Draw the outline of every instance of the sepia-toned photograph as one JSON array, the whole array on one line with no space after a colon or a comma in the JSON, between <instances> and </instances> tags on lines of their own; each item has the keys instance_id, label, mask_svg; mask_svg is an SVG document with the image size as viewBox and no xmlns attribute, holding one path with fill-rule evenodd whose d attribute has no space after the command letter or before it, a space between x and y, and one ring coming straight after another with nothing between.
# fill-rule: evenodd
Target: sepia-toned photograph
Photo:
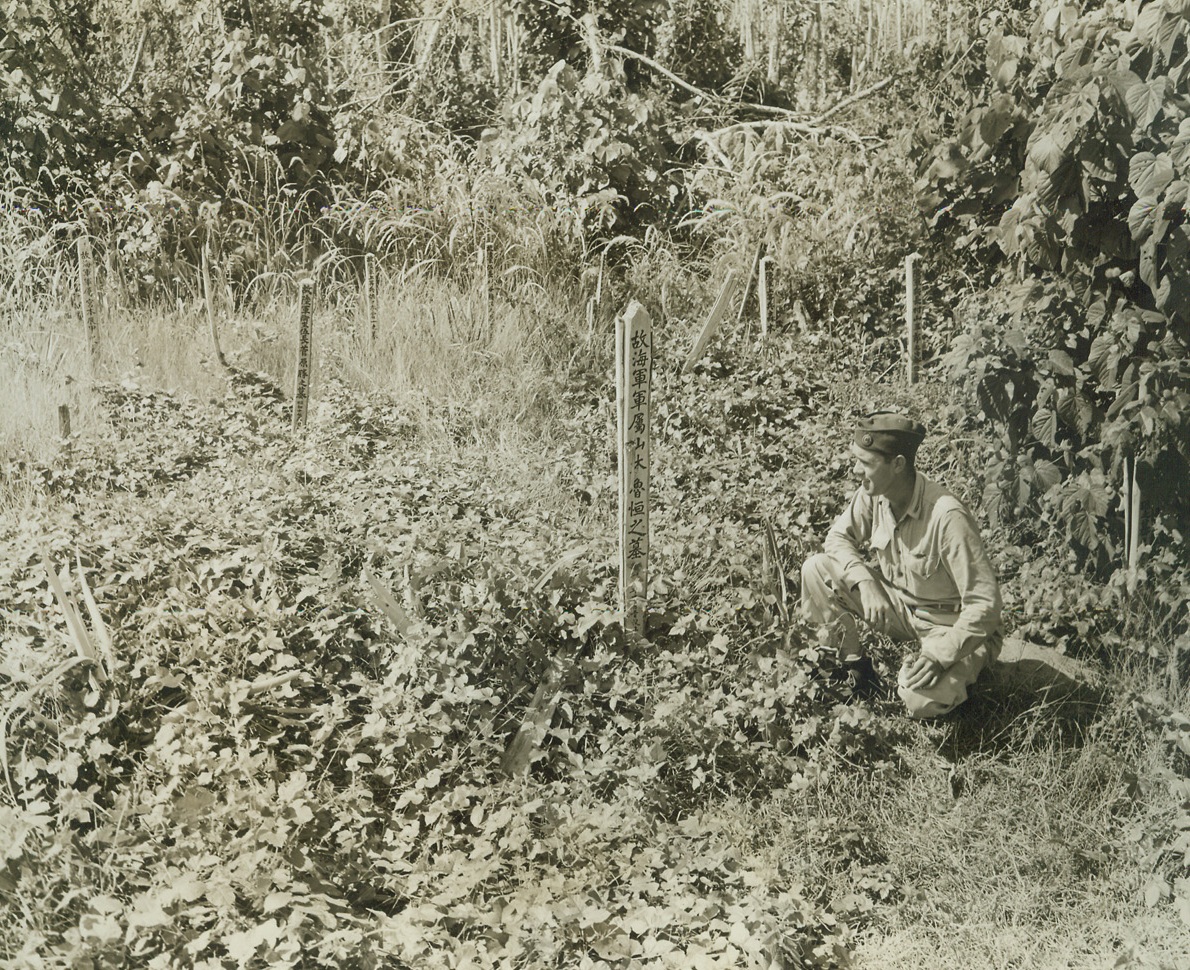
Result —
<instances>
[{"instance_id":1,"label":"sepia-toned photograph","mask_svg":"<svg viewBox=\"0 0 1190 970\"><path fill-rule=\"evenodd\" d=\"M1190 970L1190 0L0 0L0 970Z\"/></svg>"}]
</instances>

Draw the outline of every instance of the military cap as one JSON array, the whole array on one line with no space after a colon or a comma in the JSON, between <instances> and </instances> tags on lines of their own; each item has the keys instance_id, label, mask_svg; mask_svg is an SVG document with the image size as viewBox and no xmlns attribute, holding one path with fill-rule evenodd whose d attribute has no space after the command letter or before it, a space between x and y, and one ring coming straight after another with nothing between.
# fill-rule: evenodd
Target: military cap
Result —
<instances>
[{"instance_id":1,"label":"military cap","mask_svg":"<svg viewBox=\"0 0 1190 970\"><path fill-rule=\"evenodd\" d=\"M887 454L898 454L908 450L911 454L924 438L926 431L922 424L896 412L888 411L877 411L859 418L856 423L854 443L861 448Z\"/></svg>"}]
</instances>

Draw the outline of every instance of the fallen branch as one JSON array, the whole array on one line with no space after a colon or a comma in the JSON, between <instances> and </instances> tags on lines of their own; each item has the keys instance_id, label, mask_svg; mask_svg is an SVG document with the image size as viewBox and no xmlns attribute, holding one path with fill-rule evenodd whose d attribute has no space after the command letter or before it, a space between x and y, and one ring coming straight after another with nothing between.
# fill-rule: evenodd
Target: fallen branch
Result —
<instances>
[{"instance_id":1,"label":"fallen branch","mask_svg":"<svg viewBox=\"0 0 1190 970\"><path fill-rule=\"evenodd\" d=\"M813 119L809 123L815 126L819 125L834 114L875 93L892 83L900 75L894 74L872 85L845 98Z\"/></svg>"},{"instance_id":2,"label":"fallen branch","mask_svg":"<svg viewBox=\"0 0 1190 970\"><path fill-rule=\"evenodd\" d=\"M119 89L114 93L117 99L126 94L133 84L140 65L148 32L148 27L146 24L141 31L137 45L133 61L126 79Z\"/></svg>"},{"instance_id":3,"label":"fallen branch","mask_svg":"<svg viewBox=\"0 0 1190 970\"><path fill-rule=\"evenodd\" d=\"M300 676L300 671L292 670L281 674L270 677L262 677L247 684L247 695L252 696L290 683Z\"/></svg>"},{"instance_id":4,"label":"fallen branch","mask_svg":"<svg viewBox=\"0 0 1190 970\"><path fill-rule=\"evenodd\" d=\"M886 87L899 76L895 74L843 99L814 118L807 120L796 111L776 106L745 102L735 102L736 106L741 109L782 119L796 126L795 130L813 134L823 122L835 114ZM607 46L607 50L638 61L661 75L678 87L695 96L711 102L727 102L723 96L702 90L687 82L651 58L622 46L612 44ZM858 135L848 132L857 140ZM753 122L762 126L766 122Z\"/></svg>"},{"instance_id":5,"label":"fallen branch","mask_svg":"<svg viewBox=\"0 0 1190 970\"><path fill-rule=\"evenodd\" d=\"M719 96L701 90L685 81L652 59L629 49L616 45L608 45L607 50L636 60L660 74L682 89L695 96L711 101L722 100Z\"/></svg>"}]
</instances>

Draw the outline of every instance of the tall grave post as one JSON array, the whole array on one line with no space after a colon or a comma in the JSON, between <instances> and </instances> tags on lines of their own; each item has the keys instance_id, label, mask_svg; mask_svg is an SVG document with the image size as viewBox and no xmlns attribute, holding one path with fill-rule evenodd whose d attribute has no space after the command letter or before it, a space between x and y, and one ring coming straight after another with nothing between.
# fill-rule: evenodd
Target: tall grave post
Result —
<instances>
[{"instance_id":1,"label":"tall grave post","mask_svg":"<svg viewBox=\"0 0 1190 970\"><path fill-rule=\"evenodd\" d=\"M621 595L626 630L644 636L648 580L650 489L650 449L652 342L652 324L648 313L640 303L633 301L617 321L617 346L618 458L619 463Z\"/></svg>"}]
</instances>

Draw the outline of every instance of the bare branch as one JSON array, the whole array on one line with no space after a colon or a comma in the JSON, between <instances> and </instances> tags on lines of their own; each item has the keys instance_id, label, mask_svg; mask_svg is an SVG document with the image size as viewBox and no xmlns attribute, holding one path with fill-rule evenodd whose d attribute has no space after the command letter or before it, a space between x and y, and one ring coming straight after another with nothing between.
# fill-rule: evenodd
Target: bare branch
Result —
<instances>
[{"instance_id":1,"label":"bare branch","mask_svg":"<svg viewBox=\"0 0 1190 970\"><path fill-rule=\"evenodd\" d=\"M148 25L146 24L141 31L133 61L126 79L122 86L116 91L115 97L120 98L131 88L140 65L141 60L148 32Z\"/></svg>"},{"instance_id":2,"label":"bare branch","mask_svg":"<svg viewBox=\"0 0 1190 970\"><path fill-rule=\"evenodd\" d=\"M892 83L898 75L894 74L842 100L815 118L811 120L810 125L818 125L836 113L873 94Z\"/></svg>"}]
</instances>

